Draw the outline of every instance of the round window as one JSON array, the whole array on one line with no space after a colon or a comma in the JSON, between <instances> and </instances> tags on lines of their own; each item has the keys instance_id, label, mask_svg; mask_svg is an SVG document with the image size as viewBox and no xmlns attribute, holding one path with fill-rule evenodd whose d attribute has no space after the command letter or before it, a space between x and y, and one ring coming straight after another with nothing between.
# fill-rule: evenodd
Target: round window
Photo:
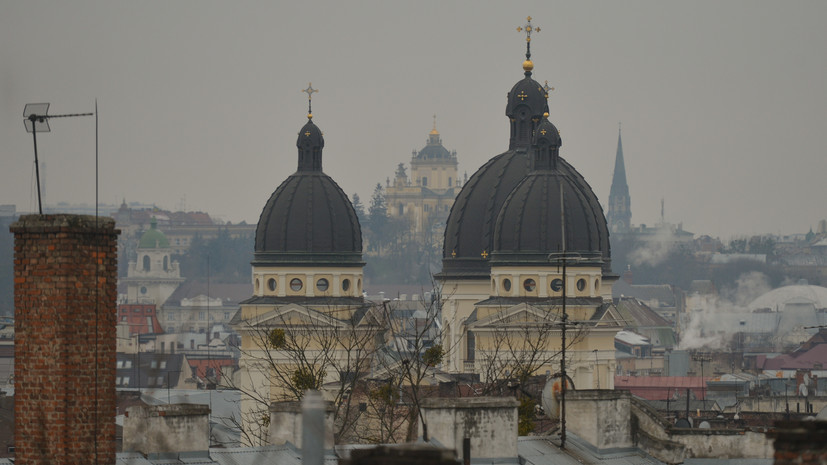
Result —
<instances>
[{"instance_id":1,"label":"round window","mask_svg":"<svg viewBox=\"0 0 827 465\"><path fill-rule=\"evenodd\" d=\"M510 279L507 279L507 278L503 280L503 286L504 290L508 292L509 291L511 290L511 283Z\"/></svg>"},{"instance_id":2,"label":"round window","mask_svg":"<svg viewBox=\"0 0 827 465\"><path fill-rule=\"evenodd\" d=\"M557 278L557 279L552 280L550 284L551 289L555 292L560 292L563 288L563 283L562 279Z\"/></svg>"},{"instance_id":3,"label":"round window","mask_svg":"<svg viewBox=\"0 0 827 465\"><path fill-rule=\"evenodd\" d=\"M270 291L275 291L277 288L277 283L276 279L272 278L271 277L268 281L268 287Z\"/></svg>"},{"instance_id":4,"label":"round window","mask_svg":"<svg viewBox=\"0 0 827 465\"><path fill-rule=\"evenodd\" d=\"M577 281L576 286L578 291L583 291L586 287L586 280L581 278Z\"/></svg>"},{"instance_id":5,"label":"round window","mask_svg":"<svg viewBox=\"0 0 827 465\"><path fill-rule=\"evenodd\" d=\"M303 285L301 279L297 278L293 278L290 282L290 286L291 290L295 291L299 291L302 289Z\"/></svg>"},{"instance_id":6,"label":"round window","mask_svg":"<svg viewBox=\"0 0 827 465\"><path fill-rule=\"evenodd\" d=\"M327 291L329 287L329 283L327 279L323 278L321 278L317 281L316 286L317 290L323 292Z\"/></svg>"},{"instance_id":7,"label":"round window","mask_svg":"<svg viewBox=\"0 0 827 465\"><path fill-rule=\"evenodd\" d=\"M523 284L524 288L527 292L533 292L536 288L536 283L534 279L528 279L524 280Z\"/></svg>"},{"instance_id":8,"label":"round window","mask_svg":"<svg viewBox=\"0 0 827 465\"><path fill-rule=\"evenodd\" d=\"M342 288L344 291L348 291L350 288L350 286L351 284L349 279L344 279L342 282Z\"/></svg>"}]
</instances>

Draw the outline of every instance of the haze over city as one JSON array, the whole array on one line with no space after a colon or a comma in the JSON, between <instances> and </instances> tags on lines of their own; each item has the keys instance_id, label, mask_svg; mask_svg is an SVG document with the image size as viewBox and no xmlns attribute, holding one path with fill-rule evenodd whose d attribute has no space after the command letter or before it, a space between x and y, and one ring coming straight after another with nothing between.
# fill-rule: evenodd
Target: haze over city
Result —
<instances>
[{"instance_id":1,"label":"haze over city","mask_svg":"<svg viewBox=\"0 0 827 465\"><path fill-rule=\"evenodd\" d=\"M434 116L445 147L457 151L461 173L472 174L483 162L507 149L506 93L522 76L526 37L516 31L530 14L541 31L532 37L533 77L556 88L550 96L551 119L562 132L562 154L589 182L605 207L614 164L618 125L621 121L634 224L659 222L664 198L666 219L696 233L717 236L805 232L827 215L822 200L827 193L822 137L827 127L826 3L822 2L515 2L483 5L477 2L361 2L357 3L185 2L167 3L40 2L2 3L0 16L0 138L3 142L0 204L16 204L18 211L35 211L32 139L24 130L22 116L25 103L51 102L50 114L92 112L97 98L100 118L100 202L118 204L124 199L172 209L202 210L227 221L255 223L268 196L296 167L295 135L305 121L307 98L300 90L314 83L313 119L325 133L324 168L350 196L356 192L364 199L424 144ZM94 118L53 120L51 133L38 138L39 156L46 165L44 202L94 203Z\"/></svg>"}]
</instances>

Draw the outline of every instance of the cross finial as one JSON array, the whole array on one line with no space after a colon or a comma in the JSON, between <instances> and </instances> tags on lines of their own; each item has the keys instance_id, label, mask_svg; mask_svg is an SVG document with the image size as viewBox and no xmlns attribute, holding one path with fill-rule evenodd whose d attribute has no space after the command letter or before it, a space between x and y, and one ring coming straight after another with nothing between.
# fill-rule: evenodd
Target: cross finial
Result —
<instances>
[{"instance_id":1,"label":"cross finial","mask_svg":"<svg viewBox=\"0 0 827 465\"><path fill-rule=\"evenodd\" d=\"M312 94L315 93L320 92L316 89L312 88L312 83L309 82L308 87L301 91L308 95L308 119L312 118Z\"/></svg>"},{"instance_id":2,"label":"cross finial","mask_svg":"<svg viewBox=\"0 0 827 465\"><path fill-rule=\"evenodd\" d=\"M527 16L527 22L524 26L516 28L518 32L524 31L526 35L527 48L526 55L526 59L530 61L530 50L531 32L540 32L540 28L532 26L531 21L532 20L531 16Z\"/></svg>"},{"instance_id":3,"label":"cross finial","mask_svg":"<svg viewBox=\"0 0 827 465\"><path fill-rule=\"evenodd\" d=\"M435 113L433 116L433 130L436 131L436 119L437 117Z\"/></svg>"},{"instance_id":4,"label":"cross finial","mask_svg":"<svg viewBox=\"0 0 827 465\"><path fill-rule=\"evenodd\" d=\"M549 86L547 79L542 87L545 93L545 96L547 99L551 91L553 91L556 89L553 87Z\"/></svg>"}]
</instances>

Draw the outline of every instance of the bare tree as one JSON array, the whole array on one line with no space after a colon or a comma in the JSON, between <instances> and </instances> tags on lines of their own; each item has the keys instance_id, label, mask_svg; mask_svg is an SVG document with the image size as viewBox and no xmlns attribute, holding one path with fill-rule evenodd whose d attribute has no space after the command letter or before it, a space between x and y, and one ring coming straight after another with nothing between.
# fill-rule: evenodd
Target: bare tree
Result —
<instances>
[{"instance_id":1,"label":"bare tree","mask_svg":"<svg viewBox=\"0 0 827 465\"><path fill-rule=\"evenodd\" d=\"M299 401L308 389L320 390L333 403L335 411L336 438L350 438L361 411L354 406L352 395L360 381L368 376L377 347L376 342L383 329L382 313L369 303L355 306L329 306L322 309L294 304L286 305L242 322L238 329L243 334L241 378L230 387L242 390L242 416L238 422L245 443L255 445L268 444L267 429L269 425L269 406L274 401Z\"/></svg>"}]
</instances>

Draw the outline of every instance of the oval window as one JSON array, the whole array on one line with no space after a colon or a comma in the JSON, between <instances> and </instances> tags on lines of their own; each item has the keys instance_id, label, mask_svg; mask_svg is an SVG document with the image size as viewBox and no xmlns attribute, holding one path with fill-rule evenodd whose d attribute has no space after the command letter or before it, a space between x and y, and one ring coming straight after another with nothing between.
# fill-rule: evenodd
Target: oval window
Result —
<instances>
[{"instance_id":1,"label":"oval window","mask_svg":"<svg viewBox=\"0 0 827 465\"><path fill-rule=\"evenodd\" d=\"M147 288L144 286L143 285L140 289L141 294L146 294L147 292Z\"/></svg>"},{"instance_id":2,"label":"oval window","mask_svg":"<svg viewBox=\"0 0 827 465\"><path fill-rule=\"evenodd\" d=\"M534 279L529 278L529 279L524 280L523 284L524 288L527 292L533 292L536 288L536 283Z\"/></svg>"},{"instance_id":3,"label":"oval window","mask_svg":"<svg viewBox=\"0 0 827 465\"><path fill-rule=\"evenodd\" d=\"M600 283L599 279L596 279L594 284L595 292L599 292Z\"/></svg>"},{"instance_id":4,"label":"oval window","mask_svg":"<svg viewBox=\"0 0 827 465\"><path fill-rule=\"evenodd\" d=\"M316 286L317 290L323 292L327 291L329 287L329 283L327 279L323 278L321 278L317 281Z\"/></svg>"},{"instance_id":5,"label":"oval window","mask_svg":"<svg viewBox=\"0 0 827 465\"><path fill-rule=\"evenodd\" d=\"M504 279L503 282L503 287L506 292L510 291L511 289L511 281L508 279Z\"/></svg>"},{"instance_id":6,"label":"oval window","mask_svg":"<svg viewBox=\"0 0 827 465\"><path fill-rule=\"evenodd\" d=\"M583 291L586 287L586 280L581 278L577 281L576 286L578 291Z\"/></svg>"},{"instance_id":7,"label":"oval window","mask_svg":"<svg viewBox=\"0 0 827 465\"><path fill-rule=\"evenodd\" d=\"M350 280L348 279L344 279L342 282L342 288L344 291L348 291L350 288Z\"/></svg>"},{"instance_id":8,"label":"oval window","mask_svg":"<svg viewBox=\"0 0 827 465\"><path fill-rule=\"evenodd\" d=\"M551 289L555 292L560 292L563 288L563 283L562 279L557 278L557 279L552 280L550 284Z\"/></svg>"},{"instance_id":9,"label":"oval window","mask_svg":"<svg viewBox=\"0 0 827 465\"><path fill-rule=\"evenodd\" d=\"M303 285L301 279L297 278L293 278L290 282L290 286L291 290L295 291L299 291L302 289Z\"/></svg>"},{"instance_id":10,"label":"oval window","mask_svg":"<svg viewBox=\"0 0 827 465\"><path fill-rule=\"evenodd\" d=\"M258 292L260 287L260 281L257 277L255 280L255 292Z\"/></svg>"},{"instance_id":11,"label":"oval window","mask_svg":"<svg viewBox=\"0 0 827 465\"><path fill-rule=\"evenodd\" d=\"M277 288L277 282L274 278L270 278L268 281L268 287L270 291L275 291Z\"/></svg>"}]
</instances>

